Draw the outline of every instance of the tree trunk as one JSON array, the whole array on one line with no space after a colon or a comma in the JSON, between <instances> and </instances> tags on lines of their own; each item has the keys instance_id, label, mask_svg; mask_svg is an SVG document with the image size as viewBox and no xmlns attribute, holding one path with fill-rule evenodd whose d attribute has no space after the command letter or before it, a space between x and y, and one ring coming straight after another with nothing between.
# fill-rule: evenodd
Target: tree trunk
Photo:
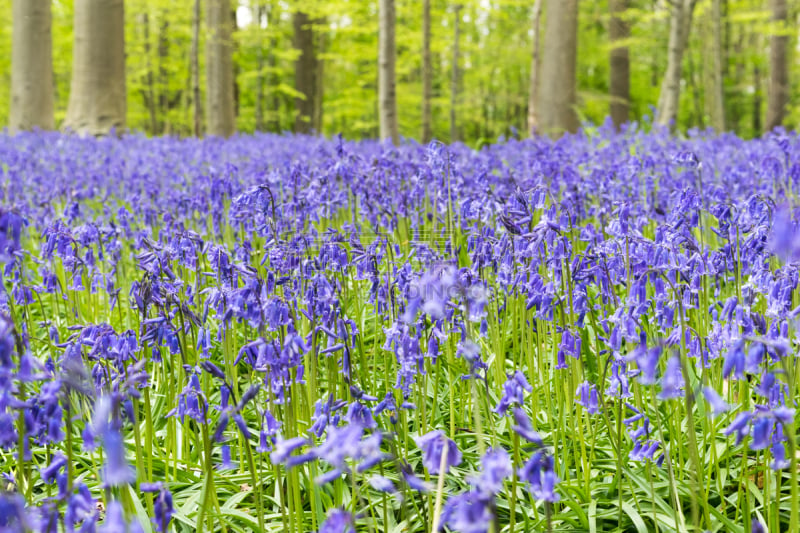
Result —
<instances>
[{"instance_id":1,"label":"tree trunk","mask_svg":"<svg viewBox=\"0 0 800 533\"><path fill-rule=\"evenodd\" d=\"M179 90L176 95L171 96L170 91L170 80L168 64L169 58L169 23L164 12L162 12L159 26L158 45L158 76L159 98L159 133L165 133L169 134L171 130L169 111L180 101L181 91Z\"/></svg>"},{"instance_id":2,"label":"tree trunk","mask_svg":"<svg viewBox=\"0 0 800 533\"><path fill-rule=\"evenodd\" d=\"M126 125L126 100L124 30L124 0L74 0L74 36L72 76L69 99L65 121L63 127L74 132L98 136L108 134L113 130L120 132Z\"/></svg>"},{"instance_id":3,"label":"tree trunk","mask_svg":"<svg viewBox=\"0 0 800 533\"><path fill-rule=\"evenodd\" d=\"M150 23L148 13L146 12L141 15L140 21L145 35L143 36L144 42L145 66L146 72L145 77L146 95L145 99L150 121L150 130L151 135L158 135L157 112L157 103L155 95L154 78L151 59L150 31L149 27Z\"/></svg>"},{"instance_id":4,"label":"tree trunk","mask_svg":"<svg viewBox=\"0 0 800 533\"><path fill-rule=\"evenodd\" d=\"M256 22L258 37L256 56L256 66L257 70L255 100L255 127L256 131L263 131L264 127L264 117L263 113L264 103L264 71L263 48L263 42L262 37L263 31L264 7L259 0L256 0L251 8L256 13Z\"/></svg>"},{"instance_id":5,"label":"tree trunk","mask_svg":"<svg viewBox=\"0 0 800 533\"><path fill-rule=\"evenodd\" d=\"M201 21L201 17L200 0L194 0L192 26L191 63L191 88L193 108L193 133L198 138L201 134L201 117L199 56L199 36Z\"/></svg>"},{"instance_id":6,"label":"tree trunk","mask_svg":"<svg viewBox=\"0 0 800 533\"><path fill-rule=\"evenodd\" d=\"M778 33L771 36L770 43L770 73L767 111L765 127L768 131L783 124L786 114L786 108L789 101L789 88L788 53L789 37L786 33L788 26L788 11L787 0L770 0L770 5L772 12L772 19L777 25Z\"/></svg>"},{"instance_id":7,"label":"tree trunk","mask_svg":"<svg viewBox=\"0 0 800 533\"><path fill-rule=\"evenodd\" d=\"M752 112L752 132L753 136L762 134L762 102L763 98L762 91L762 82L761 69L758 62L754 60L752 69L753 83ZM763 43L758 32L753 32L750 39L751 45L754 49L759 49L763 47Z\"/></svg>"},{"instance_id":8,"label":"tree trunk","mask_svg":"<svg viewBox=\"0 0 800 533\"><path fill-rule=\"evenodd\" d=\"M324 86L323 80L324 76L324 62L319 56L324 53L325 45L325 33L317 30L316 35L317 42L316 51L316 56L314 78L314 105L313 110L312 125L315 132L320 133L322 129ZM324 19L318 19L319 25L324 25Z\"/></svg>"},{"instance_id":9,"label":"tree trunk","mask_svg":"<svg viewBox=\"0 0 800 533\"><path fill-rule=\"evenodd\" d=\"M663 126L673 127L677 118L680 96L680 84L682 73L682 62L690 31L692 14L695 0L675 0L672 7L668 48L667 66L662 83L657 110L656 123Z\"/></svg>"},{"instance_id":10,"label":"tree trunk","mask_svg":"<svg viewBox=\"0 0 800 533\"><path fill-rule=\"evenodd\" d=\"M544 40L544 54L542 62L542 76L539 89L539 101L540 125L543 132L552 136L559 136L566 132L576 132L580 126L575 108L577 101L576 79L577 57L577 23L578 7L577 0L548 0Z\"/></svg>"},{"instance_id":11,"label":"tree trunk","mask_svg":"<svg viewBox=\"0 0 800 533\"><path fill-rule=\"evenodd\" d=\"M294 46L300 53L295 62L295 89L304 96L295 98L295 119L294 132L308 134L313 130L314 107L315 99L314 82L316 67L316 57L314 47L314 33L309 15L301 10L293 14L294 38Z\"/></svg>"},{"instance_id":12,"label":"tree trunk","mask_svg":"<svg viewBox=\"0 0 800 533\"><path fill-rule=\"evenodd\" d=\"M432 139L432 114L431 110L432 88L432 75L431 52L430 48L431 42L431 27L430 0L423 0L423 26L422 75L423 92L422 115L422 142L428 144Z\"/></svg>"},{"instance_id":13,"label":"tree trunk","mask_svg":"<svg viewBox=\"0 0 800 533\"><path fill-rule=\"evenodd\" d=\"M629 121L630 91L630 71L629 50L627 45L616 46L615 43L620 40L624 41L630 37L630 24L625 18L625 12L628 7L628 0L609 0L610 4L611 17L609 27L609 36L612 48L610 52L610 115L615 128L619 130L622 125Z\"/></svg>"},{"instance_id":14,"label":"tree trunk","mask_svg":"<svg viewBox=\"0 0 800 533\"><path fill-rule=\"evenodd\" d=\"M234 116L235 118L239 116L240 101L240 88L238 83L239 65L233 61L233 55L236 48L235 35L238 30L237 10L235 8L231 10L231 18L232 30L230 42L231 42L231 60L233 67L233 90L234 112Z\"/></svg>"},{"instance_id":15,"label":"tree trunk","mask_svg":"<svg viewBox=\"0 0 800 533\"><path fill-rule=\"evenodd\" d=\"M455 12L454 19L454 43L453 47L451 88L450 109L450 143L459 141L457 121L457 112L459 85L459 51L460 29L461 5L457 4L453 7Z\"/></svg>"},{"instance_id":16,"label":"tree trunk","mask_svg":"<svg viewBox=\"0 0 800 533\"><path fill-rule=\"evenodd\" d=\"M207 88L206 92L207 114L207 134L227 137L235 133L234 88L234 76L232 56L233 45L231 36L230 7L229 0L207 0L207 21L208 33L206 55L206 70Z\"/></svg>"},{"instance_id":17,"label":"tree trunk","mask_svg":"<svg viewBox=\"0 0 800 533\"><path fill-rule=\"evenodd\" d=\"M713 57L711 77L711 89L709 97L711 100L711 126L718 132L723 132L725 128L724 93L723 80L723 58L722 35L722 13L720 0L712 0L711 20L712 26L712 48L711 53Z\"/></svg>"},{"instance_id":18,"label":"tree trunk","mask_svg":"<svg viewBox=\"0 0 800 533\"><path fill-rule=\"evenodd\" d=\"M531 40L533 44L531 56L531 68L530 81L528 91L528 133L532 138L539 127L539 109L538 105L539 83L539 29L541 25L542 15L542 0L537 0L533 5L533 23Z\"/></svg>"},{"instance_id":19,"label":"tree trunk","mask_svg":"<svg viewBox=\"0 0 800 533\"><path fill-rule=\"evenodd\" d=\"M398 120L397 114L395 69L396 57L395 34L395 7L394 0L379 0L379 62L378 89L379 111L379 133L381 140L391 139L396 145L399 141Z\"/></svg>"},{"instance_id":20,"label":"tree trunk","mask_svg":"<svg viewBox=\"0 0 800 533\"><path fill-rule=\"evenodd\" d=\"M9 127L12 132L35 128L54 129L54 108L52 52L51 17L51 0L13 0L12 13L12 50L11 101Z\"/></svg>"},{"instance_id":21,"label":"tree trunk","mask_svg":"<svg viewBox=\"0 0 800 533\"><path fill-rule=\"evenodd\" d=\"M527 127L529 135L534 136L538 128L538 92L540 60L540 25L542 6L542 0L536 0L534 4L533 13L532 38L532 56L530 74L527 120Z\"/></svg>"}]
</instances>

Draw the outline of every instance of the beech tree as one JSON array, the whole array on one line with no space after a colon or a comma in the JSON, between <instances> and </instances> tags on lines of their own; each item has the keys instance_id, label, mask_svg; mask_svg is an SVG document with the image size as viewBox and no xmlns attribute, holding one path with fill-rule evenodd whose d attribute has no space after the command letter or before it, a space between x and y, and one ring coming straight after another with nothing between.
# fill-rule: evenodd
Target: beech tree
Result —
<instances>
[{"instance_id":1,"label":"beech tree","mask_svg":"<svg viewBox=\"0 0 800 533\"><path fill-rule=\"evenodd\" d=\"M13 0L12 13L13 24L12 35L12 58L10 116L9 126L11 131L28 130L33 128L54 129L53 99L52 41L51 34L51 0Z\"/></svg>"},{"instance_id":2,"label":"beech tree","mask_svg":"<svg viewBox=\"0 0 800 533\"><path fill-rule=\"evenodd\" d=\"M462 5L456 4L454 7L454 26L453 49L451 80L450 120L450 143L459 140L458 135L457 114L459 87L459 60L460 22Z\"/></svg>"},{"instance_id":3,"label":"beech tree","mask_svg":"<svg viewBox=\"0 0 800 533\"><path fill-rule=\"evenodd\" d=\"M611 16L609 27L609 38L611 43L609 83L610 109L610 115L613 123L617 129L629 120L630 84L630 67L629 52L627 44L616 44L620 41L624 41L630 37L630 26L625 17L625 13L628 7L628 0L609 0Z\"/></svg>"},{"instance_id":4,"label":"beech tree","mask_svg":"<svg viewBox=\"0 0 800 533\"><path fill-rule=\"evenodd\" d=\"M772 20L776 26L770 39L770 47L769 62L770 72L766 121L765 126L768 131L783 124L786 114L786 107L789 101L789 81L787 52L789 43L788 28L788 9L787 0L770 0L770 6L772 13Z\"/></svg>"},{"instance_id":5,"label":"beech tree","mask_svg":"<svg viewBox=\"0 0 800 533\"><path fill-rule=\"evenodd\" d=\"M527 128L529 135L534 135L538 127L538 92L540 61L540 26L542 6L542 0L535 0L533 9L532 26L532 52L529 82L528 107L527 114Z\"/></svg>"},{"instance_id":6,"label":"beech tree","mask_svg":"<svg viewBox=\"0 0 800 533\"><path fill-rule=\"evenodd\" d=\"M577 65L577 26L578 0L547 0L546 17L542 64L542 75L539 84L539 103L538 107L541 131L552 136L559 136L566 132L576 132L580 126L575 108L577 103L576 75Z\"/></svg>"},{"instance_id":7,"label":"beech tree","mask_svg":"<svg viewBox=\"0 0 800 533\"><path fill-rule=\"evenodd\" d=\"M63 127L74 132L93 135L106 135L113 130L120 131L126 126L126 85L124 29L124 0L74 0L74 32L73 65L68 107Z\"/></svg>"},{"instance_id":8,"label":"beech tree","mask_svg":"<svg viewBox=\"0 0 800 533\"><path fill-rule=\"evenodd\" d=\"M295 114L294 131L301 133L310 133L314 126L313 122L316 112L315 107L317 90L315 84L317 65L317 59L314 44L314 35L311 19L307 12L298 11L293 14L294 46L300 53L294 63L295 75L295 89L304 96L295 97Z\"/></svg>"},{"instance_id":9,"label":"beech tree","mask_svg":"<svg viewBox=\"0 0 800 533\"><path fill-rule=\"evenodd\" d=\"M693 11L697 0L675 0L672 4L666 69L662 83L657 110L657 123L663 126L672 126L676 122L679 107L683 57L689 38Z\"/></svg>"},{"instance_id":10,"label":"beech tree","mask_svg":"<svg viewBox=\"0 0 800 533\"><path fill-rule=\"evenodd\" d=\"M432 88L432 80L433 74L431 60L431 11L430 0L423 0L422 39L422 85L423 89L422 102L422 142L427 143L431 141L432 137L432 114L431 110Z\"/></svg>"},{"instance_id":11,"label":"beech tree","mask_svg":"<svg viewBox=\"0 0 800 533\"><path fill-rule=\"evenodd\" d=\"M234 75L232 52L231 17L230 0L206 0L207 4L206 17L208 31L206 55L206 69L207 83L206 96L207 118L207 134L227 137L233 134L235 130Z\"/></svg>"},{"instance_id":12,"label":"beech tree","mask_svg":"<svg viewBox=\"0 0 800 533\"><path fill-rule=\"evenodd\" d=\"M381 140L391 139L396 145L399 141L399 135L397 115L395 67L396 59L395 30L395 7L394 0L379 0L379 53L378 86L379 126Z\"/></svg>"}]
</instances>

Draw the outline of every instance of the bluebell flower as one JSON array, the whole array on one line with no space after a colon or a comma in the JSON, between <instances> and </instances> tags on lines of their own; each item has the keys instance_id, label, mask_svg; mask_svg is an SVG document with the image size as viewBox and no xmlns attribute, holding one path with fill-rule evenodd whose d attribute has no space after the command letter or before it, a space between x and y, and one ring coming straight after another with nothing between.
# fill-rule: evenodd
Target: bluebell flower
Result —
<instances>
[{"instance_id":1,"label":"bluebell flower","mask_svg":"<svg viewBox=\"0 0 800 533\"><path fill-rule=\"evenodd\" d=\"M197 374L192 374L189 378L189 382L183 389L178 397L178 406L167 413L166 417L179 416L182 422L184 422L186 415L201 424L207 423L208 403L200 385L199 379Z\"/></svg>"},{"instance_id":2,"label":"bluebell flower","mask_svg":"<svg viewBox=\"0 0 800 533\"><path fill-rule=\"evenodd\" d=\"M703 390L704 395L712 410L712 416L718 416L730 410L730 406L725 402L713 388L709 387L704 387Z\"/></svg>"},{"instance_id":3,"label":"bluebell flower","mask_svg":"<svg viewBox=\"0 0 800 533\"><path fill-rule=\"evenodd\" d=\"M381 492L391 493L392 494L397 493L397 489L392 481L385 477L380 475L372 475L369 480L370 485L375 489Z\"/></svg>"},{"instance_id":4,"label":"bluebell flower","mask_svg":"<svg viewBox=\"0 0 800 533\"><path fill-rule=\"evenodd\" d=\"M771 436L774 424L774 420L770 417L763 416L765 417L757 417L752 423L753 428L752 433L752 441L749 447L754 450L760 450L765 449L771 445Z\"/></svg>"},{"instance_id":5,"label":"bluebell flower","mask_svg":"<svg viewBox=\"0 0 800 533\"><path fill-rule=\"evenodd\" d=\"M684 385L684 380L682 372L682 368L679 356L674 355L669 360L664 374L661 379L661 391L658 397L661 399L668 399L682 397L683 393L682 389Z\"/></svg>"},{"instance_id":6,"label":"bluebell flower","mask_svg":"<svg viewBox=\"0 0 800 533\"><path fill-rule=\"evenodd\" d=\"M738 340L729 350L725 357L723 368L723 376L727 378L732 374L737 379L743 379L744 375L745 361L744 340Z\"/></svg>"},{"instance_id":7,"label":"bluebell flower","mask_svg":"<svg viewBox=\"0 0 800 533\"><path fill-rule=\"evenodd\" d=\"M51 483L55 480L56 476L67 464L67 459L61 452L57 452L51 459L50 464L40 468L42 480L47 483Z\"/></svg>"},{"instance_id":8,"label":"bluebell flower","mask_svg":"<svg viewBox=\"0 0 800 533\"><path fill-rule=\"evenodd\" d=\"M334 509L329 512L326 518L320 527L318 533L355 533L355 528L354 526L355 520L353 516L350 512L340 509Z\"/></svg>"},{"instance_id":9,"label":"bluebell flower","mask_svg":"<svg viewBox=\"0 0 800 533\"><path fill-rule=\"evenodd\" d=\"M416 490L425 493L433 489L429 484L415 475L409 465L405 462L401 462L401 473L405 481L412 490Z\"/></svg>"},{"instance_id":10,"label":"bluebell flower","mask_svg":"<svg viewBox=\"0 0 800 533\"><path fill-rule=\"evenodd\" d=\"M28 531L33 524L26 510L25 501L21 495L2 491L0 494L0 530L11 532L19 532ZM0 238L3 234L0 230Z\"/></svg>"},{"instance_id":11,"label":"bluebell flower","mask_svg":"<svg viewBox=\"0 0 800 533\"><path fill-rule=\"evenodd\" d=\"M140 484L140 491L147 493L156 493L153 504L155 515L152 520L156 530L162 533L166 532L169 524L175 511L174 509L171 492L160 482L154 483L144 483Z\"/></svg>"},{"instance_id":12,"label":"bluebell flower","mask_svg":"<svg viewBox=\"0 0 800 533\"><path fill-rule=\"evenodd\" d=\"M308 439L300 436L285 440L280 438L275 442L273 450L270 457L273 464L278 464L285 463L292 452L308 443Z\"/></svg>"},{"instance_id":13,"label":"bluebell flower","mask_svg":"<svg viewBox=\"0 0 800 533\"><path fill-rule=\"evenodd\" d=\"M559 480L554 471L554 462L553 457L548 454L544 450L540 450L535 453L518 472L520 478L530 484L532 492L536 499L552 503L559 501L560 497L554 490Z\"/></svg>"},{"instance_id":14,"label":"bluebell flower","mask_svg":"<svg viewBox=\"0 0 800 533\"><path fill-rule=\"evenodd\" d=\"M585 380L581 385L579 385L576 391L577 398L575 402L585 408L590 415L599 413L599 402L597 389L595 385Z\"/></svg>"},{"instance_id":15,"label":"bluebell flower","mask_svg":"<svg viewBox=\"0 0 800 533\"><path fill-rule=\"evenodd\" d=\"M480 475L470 479L470 484L475 487L478 491L485 495L493 495L502 491L504 480L512 475L512 467L510 458L508 454L503 448L489 448L481 459L482 469Z\"/></svg>"},{"instance_id":16,"label":"bluebell flower","mask_svg":"<svg viewBox=\"0 0 800 533\"><path fill-rule=\"evenodd\" d=\"M503 416L510 406L515 404L520 406L524 404L524 391L531 392L532 388L522 372L518 370L513 375L509 375L504 385L504 391L499 403L493 411Z\"/></svg>"},{"instance_id":17,"label":"bluebell flower","mask_svg":"<svg viewBox=\"0 0 800 533\"><path fill-rule=\"evenodd\" d=\"M533 427L530 419L525 412L525 411L520 408L515 408L513 413L516 424L512 426L512 430L514 431L526 440L533 443L539 447L543 447L543 442L540 435L538 433Z\"/></svg>"},{"instance_id":18,"label":"bluebell flower","mask_svg":"<svg viewBox=\"0 0 800 533\"><path fill-rule=\"evenodd\" d=\"M465 533L487 533L494 517L491 507L491 501L484 498L477 492L473 491L449 497L442 511L442 525L446 524L454 531Z\"/></svg>"},{"instance_id":19,"label":"bluebell flower","mask_svg":"<svg viewBox=\"0 0 800 533\"><path fill-rule=\"evenodd\" d=\"M106 463L101 472L104 487L113 487L133 484L136 480L136 475L135 471L127 462L125 458L125 442L118 429L108 428L103 435L103 449L105 453Z\"/></svg>"},{"instance_id":20,"label":"bluebell flower","mask_svg":"<svg viewBox=\"0 0 800 533\"><path fill-rule=\"evenodd\" d=\"M462 459L462 454L458 449L454 441L446 437L443 431L439 430L434 430L426 434L418 437L414 439L417 445L423 451L423 463L426 469L433 475L442 474L446 474L451 467L459 465ZM441 467L444 453L444 472L440 472L440 465Z\"/></svg>"},{"instance_id":21,"label":"bluebell flower","mask_svg":"<svg viewBox=\"0 0 800 533\"><path fill-rule=\"evenodd\" d=\"M738 414L728 427L723 431L725 435L736 434L736 444L739 445L744 437L749 434L749 423L753 415L749 410Z\"/></svg>"},{"instance_id":22,"label":"bluebell flower","mask_svg":"<svg viewBox=\"0 0 800 533\"><path fill-rule=\"evenodd\" d=\"M128 529L128 524L125 518L122 506L117 500L112 500L108 505L106 509L105 517L99 529L99 533L125 533Z\"/></svg>"}]
</instances>

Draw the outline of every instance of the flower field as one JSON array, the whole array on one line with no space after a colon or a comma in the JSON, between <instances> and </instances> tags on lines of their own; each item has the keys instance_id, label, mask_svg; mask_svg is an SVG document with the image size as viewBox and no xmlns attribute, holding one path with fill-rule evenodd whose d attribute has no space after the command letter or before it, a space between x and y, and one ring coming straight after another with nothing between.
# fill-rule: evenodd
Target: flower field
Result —
<instances>
[{"instance_id":1,"label":"flower field","mask_svg":"<svg viewBox=\"0 0 800 533\"><path fill-rule=\"evenodd\" d=\"M800 137L774 134L754 141L696 134L684 139L632 129L621 135L603 129L559 140L510 140L474 151L462 145L389 144L268 135L205 140L81 138L43 132L0 137L0 453L0 531L432 532L589 531L800 531L796 422L800 241L793 208L800 181Z\"/></svg>"}]
</instances>

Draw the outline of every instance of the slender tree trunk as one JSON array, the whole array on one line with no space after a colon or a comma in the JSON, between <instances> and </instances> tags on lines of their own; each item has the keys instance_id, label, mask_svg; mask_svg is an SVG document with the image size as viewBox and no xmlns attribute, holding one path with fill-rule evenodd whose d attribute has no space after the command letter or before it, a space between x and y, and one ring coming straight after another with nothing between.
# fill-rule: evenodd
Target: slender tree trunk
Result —
<instances>
[{"instance_id":1,"label":"slender tree trunk","mask_svg":"<svg viewBox=\"0 0 800 533\"><path fill-rule=\"evenodd\" d=\"M461 11L462 7L459 3L454 6L454 37L451 78L450 118L450 143L455 142L459 140L457 120L457 112L459 88L459 63L460 59L459 54L460 26Z\"/></svg>"},{"instance_id":2,"label":"slender tree trunk","mask_svg":"<svg viewBox=\"0 0 800 533\"><path fill-rule=\"evenodd\" d=\"M529 135L534 136L538 128L538 93L540 61L540 26L542 7L542 0L535 0L533 11L532 36L532 56L530 74L527 119L527 127Z\"/></svg>"},{"instance_id":3,"label":"slender tree trunk","mask_svg":"<svg viewBox=\"0 0 800 533\"><path fill-rule=\"evenodd\" d=\"M280 132L282 127L281 122L281 103L280 96L276 88L278 85L278 76L276 75L277 61L277 57L275 52L279 47L278 35L275 30L279 23L280 17L280 3L274 0L270 0L265 8L264 14L266 18L268 31L270 32L268 47L266 83L268 90L267 106L265 119L267 131L274 132Z\"/></svg>"},{"instance_id":4,"label":"slender tree trunk","mask_svg":"<svg viewBox=\"0 0 800 533\"><path fill-rule=\"evenodd\" d=\"M236 46L235 35L238 30L237 10L234 7L231 11L231 16L232 30L230 42L231 42L232 56L231 60L233 67L233 90L234 112L234 117L239 117L240 101L240 88L238 82L239 67L237 63L233 61L233 55L236 50Z\"/></svg>"},{"instance_id":5,"label":"slender tree trunk","mask_svg":"<svg viewBox=\"0 0 800 533\"><path fill-rule=\"evenodd\" d=\"M159 107L159 133L165 133L169 134L171 130L169 114L170 110L180 101L181 91L177 91L177 95L171 98L170 92L169 71L167 64L169 56L169 23L166 17L166 14L162 12L162 19L159 26L158 47L158 67Z\"/></svg>"},{"instance_id":6,"label":"slender tree trunk","mask_svg":"<svg viewBox=\"0 0 800 533\"><path fill-rule=\"evenodd\" d=\"M378 89L379 111L379 135L382 140L391 139L394 144L399 143L399 134L396 98L396 83L395 70L396 56L395 33L395 5L394 0L379 0L379 64Z\"/></svg>"},{"instance_id":7,"label":"slender tree trunk","mask_svg":"<svg viewBox=\"0 0 800 533\"><path fill-rule=\"evenodd\" d=\"M690 52L687 56L687 72L688 88L692 96L693 106L694 110L692 124L701 129L705 128L704 112L701 95L701 83L698 82L693 58Z\"/></svg>"},{"instance_id":8,"label":"slender tree trunk","mask_svg":"<svg viewBox=\"0 0 800 533\"><path fill-rule=\"evenodd\" d=\"M54 108L52 52L51 17L51 0L13 0L12 11L12 54L10 128L12 132L34 128L54 129Z\"/></svg>"},{"instance_id":9,"label":"slender tree trunk","mask_svg":"<svg viewBox=\"0 0 800 533\"><path fill-rule=\"evenodd\" d=\"M770 5L772 12L772 20L776 23L779 33L771 36L770 43L770 73L767 112L765 126L768 131L783 124L785 119L790 87L789 83L788 54L789 36L785 33L788 29L788 9L787 0L770 0Z\"/></svg>"},{"instance_id":10,"label":"slender tree trunk","mask_svg":"<svg viewBox=\"0 0 800 533\"><path fill-rule=\"evenodd\" d=\"M270 39L270 51L268 59L269 76L268 77L269 82L267 86L271 87L268 112L267 127L268 131L277 132L281 132L281 104L279 94L275 88L277 84L277 76L274 71L277 67L277 57L274 51L278 47L278 39L273 35Z\"/></svg>"},{"instance_id":11,"label":"slender tree trunk","mask_svg":"<svg viewBox=\"0 0 800 533\"><path fill-rule=\"evenodd\" d=\"M736 89L730 100L731 122L731 126L734 131L740 131L741 122L743 115L744 101L742 92L737 89L743 86L745 78L745 65L743 61L736 60L733 72L734 80L733 84ZM737 58L743 54L746 29L740 28L738 38L733 46L733 55Z\"/></svg>"},{"instance_id":12,"label":"slender tree trunk","mask_svg":"<svg viewBox=\"0 0 800 533\"><path fill-rule=\"evenodd\" d=\"M431 52L430 48L431 42L431 27L430 0L423 0L423 26L422 75L423 93L422 116L422 139L423 143L429 143L432 139L433 135L432 130L432 113L431 109L432 89L432 75Z\"/></svg>"},{"instance_id":13,"label":"slender tree trunk","mask_svg":"<svg viewBox=\"0 0 800 533\"><path fill-rule=\"evenodd\" d=\"M311 19L307 13L300 11L293 14L294 38L294 46L300 53L295 62L295 89L304 96L295 98L295 122L294 131L298 133L309 133L313 130L314 107L315 99L314 82L316 67L316 59L314 47L314 34Z\"/></svg>"},{"instance_id":14,"label":"slender tree trunk","mask_svg":"<svg viewBox=\"0 0 800 533\"><path fill-rule=\"evenodd\" d=\"M201 114L200 91L199 47L199 37L201 21L201 11L200 0L194 0L192 26L191 63L191 87L193 110L193 135L200 138L201 132Z\"/></svg>"},{"instance_id":15,"label":"slender tree trunk","mask_svg":"<svg viewBox=\"0 0 800 533\"><path fill-rule=\"evenodd\" d=\"M147 11L141 15L141 24L143 28L144 36L145 69L146 103L150 121L150 130L152 135L158 135L157 112L157 107L158 103L155 95L154 80L154 76L151 59L151 46L150 42L149 17Z\"/></svg>"},{"instance_id":16,"label":"slender tree trunk","mask_svg":"<svg viewBox=\"0 0 800 533\"><path fill-rule=\"evenodd\" d=\"M324 53L325 45L325 33L321 31L316 31L316 37L317 41L314 80L314 102L312 122L314 131L318 133L322 131L324 89L324 62L320 56ZM322 27L324 24L324 19L320 19L318 22Z\"/></svg>"},{"instance_id":17,"label":"slender tree trunk","mask_svg":"<svg viewBox=\"0 0 800 533\"><path fill-rule=\"evenodd\" d=\"M229 0L207 0L207 18L208 34L206 54L206 68L207 88L206 92L207 112L207 134L227 137L235 133L234 88L234 74L232 56L232 43Z\"/></svg>"},{"instance_id":18,"label":"slender tree trunk","mask_svg":"<svg viewBox=\"0 0 800 533\"><path fill-rule=\"evenodd\" d=\"M717 132L721 132L725 130L725 118L723 72L722 18L721 0L712 0L711 20L712 26L712 48L711 53L713 57L712 65L710 94L711 104L711 125Z\"/></svg>"},{"instance_id":19,"label":"slender tree trunk","mask_svg":"<svg viewBox=\"0 0 800 533\"><path fill-rule=\"evenodd\" d=\"M577 0L548 0L544 40L544 55L542 61L542 76L540 81L538 107L541 131L552 136L559 136L566 132L576 132L580 126L575 108L577 101L576 79L577 59L577 26L578 5Z\"/></svg>"},{"instance_id":20,"label":"slender tree trunk","mask_svg":"<svg viewBox=\"0 0 800 533\"><path fill-rule=\"evenodd\" d=\"M762 82L761 69L758 62L753 62L752 74L753 78L752 116L752 123L753 135L759 135L763 132L762 115L762 103L763 99L762 90ZM753 49L759 49L763 44L758 32L753 32L750 39Z\"/></svg>"},{"instance_id":21,"label":"slender tree trunk","mask_svg":"<svg viewBox=\"0 0 800 533\"><path fill-rule=\"evenodd\" d=\"M74 0L74 38L72 80L64 128L78 133L94 135L107 135L113 130L120 132L126 125L126 98L124 32L124 0Z\"/></svg>"},{"instance_id":22,"label":"slender tree trunk","mask_svg":"<svg viewBox=\"0 0 800 533\"><path fill-rule=\"evenodd\" d=\"M677 119L680 96L680 84L682 72L682 62L690 31L692 14L695 0L675 0L672 6L667 62L667 66L662 83L658 106L656 124L672 127Z\"/></svg>"},{"instance_id":23,"label":"slender tree trunk","mask_svg":"<svg viewBox=\"0 0 800 533\"><path fill-rule=\"evenodd\" d=\"M257 33L258 37L256 55L257 74L256 81L255 104L255 125L256 131L263 131L264 127L264 118L263 114L264 100L264 73L263 40L262 38L263 30L264 7L259 0L256 0L251 8L256 14Z\"/></svg>"},{"instance_id":24,"label":"slender tree trunk","mask_svg":"<svg viewBox=\"0 0 800 533\"><path fill-rule=\"evenodd\" d=\"M630 90L630 71L629 50L627 45L614 45L618 41L624 41L630 37L630 24L625 18L625 12L628 7L628 0L609 0L610 4L611 17L609 27L609 35L612 48L610 52L610 115L614 126L618 129L629 120Z\"/></svg>"}]
</instances>

